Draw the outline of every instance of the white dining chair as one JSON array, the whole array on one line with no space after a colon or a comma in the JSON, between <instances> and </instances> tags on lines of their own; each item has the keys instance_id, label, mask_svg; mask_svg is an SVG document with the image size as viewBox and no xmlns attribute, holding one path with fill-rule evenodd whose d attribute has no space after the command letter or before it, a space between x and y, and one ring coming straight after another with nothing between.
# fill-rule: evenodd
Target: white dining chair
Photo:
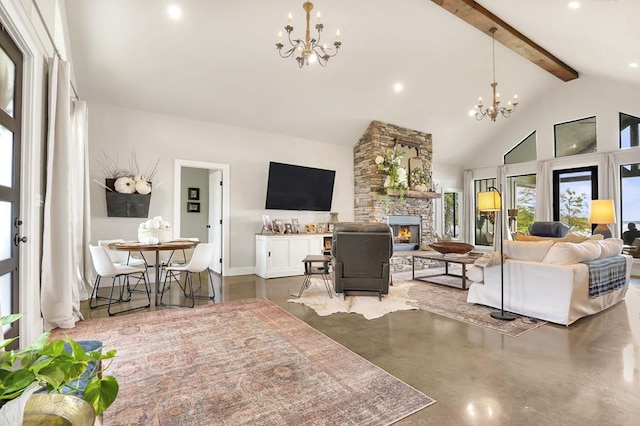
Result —
<instances>
[{"instance_id":1,"label":"white dining chair","mask_svg":"<svg viewBox=\"0 0 640 426\"><path fill-rule=\"evenodd\" d=\"M150 307L151 303L151 291L146 278L146 269L144 265L132 266L126 264L114 263L106 248L102 246L96 246L90 245L90 251L94 268L97 274L89 302L89 305L91 309L107 306L108 315L111 316L131 311ZM147 296L147 305L121 310L117 312L112 312L111 308L113 304L119 304L131 301L131 296L141 282L144 283L144 291ZM98 299L107 299L98 295L99 286L102 278L111 278L112 280L108 302L101 304L98 303ZM114 292L116 285L116 280L118 283L118 294L114 299ZM135 284L131 285L131 278L136 280Z\"/></svg>"},{"instance_id":2,"label":"white dining chair","mask_svg":"<svg viewBox=\"0 0 640 426\"><path fill-rule=\"evenodd\" d=\"M193 254L193 248L189 248L187 249L175 250L172 255L169 261L169 264L175 266L183 265L189 262ZM200 242L199 238L195 237L187 237L185 238L176 238L175 241L187 241Z\"/></svg>"},{"instance_id":3,"label":"white dining chair","mask_svg":"<svg viewBox=\"0 0 640 426\"><path fill-rule=\"evenodd\" d=\"M170 265L166 267L163 285L161 292L160 306L172 306L193 307L195 304L195 298L204 298L214 300L215 294L213 278L209 267L212 261L214 252L214 244L208 243L201 243L196 246L189 262L183 265ZM190 298L192 304L172 304L162 302L166 293L170 293L170 287L173 280L177 282L180 287L185 298ZM202 284L200 272L207 271L210 291L208 296L196 296L193 284L193 275L197 273L199 282L200 288ZM180 281L180 276L183 272L186 274L184 281L184 286Z\"/></svg>"}]
</instances>

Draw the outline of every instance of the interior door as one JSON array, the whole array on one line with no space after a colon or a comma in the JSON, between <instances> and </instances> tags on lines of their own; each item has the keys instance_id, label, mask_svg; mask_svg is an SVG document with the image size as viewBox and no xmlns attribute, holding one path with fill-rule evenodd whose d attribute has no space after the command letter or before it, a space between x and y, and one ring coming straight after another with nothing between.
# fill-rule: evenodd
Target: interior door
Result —
<instances>
[{"instance_id":1,"label":"interior door","mask_svg":"<svg viewBox=\"0 0 640 426\"><path fill-rule=\"evenodd\" d=\"M0 29L0 314L5 315L12 313L18 313L19 307L19 279L18 266L19 246L21 242L26 242L26 238L20 234L20 192L21 122L22 54L4 31ZM18 337L19 323L14 323L3 328L5 337ZM17 339L10 348L18 347L19 343Z\"/></svg>"},{"instance_id":2,"label":"interior door","mask_svg":"<svg viewBox=\"0 0 640 426\"><path fill-rule=\"evenodd\" d=\"M208 241L214 244L214 253L212 263L210 266L211 270L218 274L222 273L222 170L215 170L210 172L209 177L209 230Z\"/></svg>"}]
</instances>

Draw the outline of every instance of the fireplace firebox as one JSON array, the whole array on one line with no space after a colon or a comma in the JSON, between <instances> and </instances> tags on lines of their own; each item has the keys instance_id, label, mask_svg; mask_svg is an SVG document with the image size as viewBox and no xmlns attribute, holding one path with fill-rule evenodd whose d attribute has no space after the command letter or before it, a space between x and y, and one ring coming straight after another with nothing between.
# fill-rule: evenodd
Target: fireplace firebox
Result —
<instances>
[{"instance_id":1,"label":"fireplace firebox","mask_svg":"<svg viewBox=\"0 0 640 426\"><path fill-rule=\"evenodd\" d=\"M388 223L392 229L393 237L393 243L394 251L398 251L419 250L421 237L421 216L399 215L389 215L388 219Z\"/></svg>"}]
</instances>

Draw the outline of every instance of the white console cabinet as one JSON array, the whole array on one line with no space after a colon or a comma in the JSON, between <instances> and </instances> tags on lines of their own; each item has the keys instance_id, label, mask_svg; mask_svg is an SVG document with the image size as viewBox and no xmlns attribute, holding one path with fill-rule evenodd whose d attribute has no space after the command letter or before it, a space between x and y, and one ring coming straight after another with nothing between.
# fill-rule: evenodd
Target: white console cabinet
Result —
<instances>
[{"instance_id":1,"label":"white console cabinet","mask_svg":"<svg viewBox=\"0 0 640 426\"><path fill-rule=\"evenodd\" d=\"M325 238L331 238L331 234L258 234L256 237L256 259L255 274L264 278L271 278L289 276L304 275L304 265L302 261L307 255L321 255L325 246Z\"/></svg>"}]
</instances>

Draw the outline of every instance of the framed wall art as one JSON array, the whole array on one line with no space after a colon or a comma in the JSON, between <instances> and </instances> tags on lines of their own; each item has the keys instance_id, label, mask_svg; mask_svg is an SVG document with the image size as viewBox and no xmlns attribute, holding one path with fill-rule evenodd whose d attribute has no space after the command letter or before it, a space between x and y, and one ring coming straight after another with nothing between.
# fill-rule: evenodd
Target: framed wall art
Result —
<instances>
[{"instance_id":1,"label":"framed wall art","mask_svg":"<svg viewBox=\"0 0 640 426\"><path fill-rule=\"evenodd\" d=\"M194 213L198 213L201 211L200 208L200 203L196 202L188 202L187 205L187 212Z\"/></svg>"},{"instance_id":2,"label":"framed wall art","mask_svg":"<svg viewBox=\"0 0 640 426\"><path fill-rule=\"evenodd\" d=\"M200 198L200 188L190 188L192 187L188 188L188 200L199 200Z\"/></svg>"}]
</instances>

